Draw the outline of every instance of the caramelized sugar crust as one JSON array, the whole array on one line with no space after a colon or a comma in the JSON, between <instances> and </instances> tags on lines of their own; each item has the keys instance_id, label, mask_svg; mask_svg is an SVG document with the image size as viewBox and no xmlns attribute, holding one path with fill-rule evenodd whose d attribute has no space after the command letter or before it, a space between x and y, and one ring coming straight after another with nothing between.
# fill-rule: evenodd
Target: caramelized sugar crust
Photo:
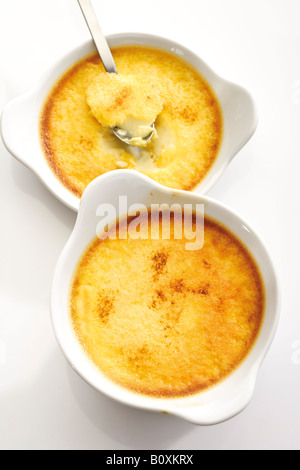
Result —
<instances>
[{"instance_id":1,"label":"caramelized sugar crust","mask_svg":"<svg viewBox=\"0 0 300 470\"><path fill-rule=\"evenodd\" d=\"M160 183L173 188L191 190L205 177L215 160L221 143L223 126L221 109L213 91L199 73L183 60L170 53L161 50L139 46L122 46L112 50L119 74L137 76L142 82L150 78L159 84L164 106L156 121L158 138L152 141L146 152L147 159L151 164L144 167L128 152L128 147L117 139L109 128L101 126L93 115L87 102L86 92L89 86L104 68L98 56L94 55L83 60L70 69L59 81L50 94L42 110L40 123L41 145L48 162L55 174L66 187L79 198L87 186L93 179L109 171L118 169L120 160L128 168L140 171Z\"/></svg>"},{"instance_id":2,"label":"caramelized sugar crust","mask_svg":"<svg viewBox=\"0 0 300 470\"><path fill-rule=\"evenodd\" d=\"M148 396L172 398L194 394L208 388L228 376L245 358L254 344L262 323L265 302L263 281L255 261L242 243L228 230L211 219L205 218L205 245L200 251L186 251L185 246L186 240L161 240L95 240L81 259L74 277L70 300L70 315L77 335L89 358L107 377L128 389Z\"/></svg>"}]
</instances>

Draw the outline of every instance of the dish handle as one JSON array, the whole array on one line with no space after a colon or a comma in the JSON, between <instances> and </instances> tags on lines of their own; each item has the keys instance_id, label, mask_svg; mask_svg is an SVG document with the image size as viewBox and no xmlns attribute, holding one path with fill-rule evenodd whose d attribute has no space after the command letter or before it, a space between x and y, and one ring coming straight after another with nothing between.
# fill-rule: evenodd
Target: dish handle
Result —
<instances>
[{"instance_id":1,"label":"dish handle","mask_svg":"<svg viewBox=\"0 0 300 470\"><path fill-rule=\"evenodd\" d=\"M225 133L229 148L229 157L230 161L236 156L241 149L245 146L255 133L258 123L258 112L256 104L249 92L244 88L238 85L232 83L228 84L223 89L222 99L225 116L226 128Z\"/></svg>"},{"instance_id":2,"label":"dish handle","mask_svg":"<svg viewBox=\"0 0 300 470\"><path fill-rule=\"evenodd\" d=\"M236 384L229 394L227 399L224 399L225 393L221 393L219 399L214 398L210 403L208 399L206 403L204 401L199 405L195 404L189 407L187 406L183 408L170 410L168 412L193 424L201 426L208 426L220 424L233 418L242 412L248 406L252 399L255 389L257 377L257 370L251 373L240 385Z\"/></svg>"},{"instance_id":3,"label":"dish handle","mask_svg":"<svg viewBox=\"0 0 300 470\"><path fill-rule=\"evenodd\" d=\"M33 134L33 128L36 127L36 121L33 115L32 110L28 109L27 103L32 99L32 94L27 94L10 101L4 108L1 116L0 125L0 132L4 145L10 154L11 154L22 163L31 168L33 167L32 161L36 144L38 141L38 129L36 129L36 140L29 137Z\"/></svg>"}]
</instances>

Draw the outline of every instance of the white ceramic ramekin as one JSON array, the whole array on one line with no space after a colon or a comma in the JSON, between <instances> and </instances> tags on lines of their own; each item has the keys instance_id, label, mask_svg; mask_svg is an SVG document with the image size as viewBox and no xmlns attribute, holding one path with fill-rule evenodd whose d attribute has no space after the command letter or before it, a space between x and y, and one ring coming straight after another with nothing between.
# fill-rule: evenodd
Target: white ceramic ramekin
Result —
<instances>
[{"instance_id":1,"label":"white ceramic ramekin","mask_svg":"<svg viewBox=\"0 0 300 470\"><path fill-rule=\"evenodd\" d=\"M63 186L53 173L44 157L40 143L39 124L40 113L45 100L53 86L62 75L66 71L76 62L95 51L94 43L90 41L71 52L65 57L57 62L40 81L35 90L10 102L3 111L1 122L1 131L3 142L10 153L37 174L51 192L62 202L73 210L78 211L79 205L79 199ZM118 34L108 37L108 41L111 47L122 45L146 45L170 51L184 59L192 65L203 75L214 90L220 102L222 108L224 121L224 133L222 145L218 157L213 166L205 178L195 190L203 195L213 186L223 173L233 158L252 136L257 126L257 112L252 98L246 90L219 77L195 54L189 50L174 42L160 37L143 34L131 34Z\"/></svg>"},{"instance_id":2,"label":"white ceramic ramekin","mask_svg":"<svg viewBox=\"0 0 300 470\"><path fill-rule=\"evenodd\" d=\"M241 412L249 403L253 394L258 372L275 335L279 318L279 292L276 274L272 262L264 245L252 228L238 215L223 205L207 197L188 192L168 189L137 172L128 170L118 170L99 177L88 186L82 198L75 228L57 264L52 290L51 311L53 326L59 344L66 358L74 369L83 379L97 390L127 405L141 409L172 414L199 425L211 425L225 421ZM111 204L121 216L126 216L125 208L119 206L119 196L127 196L127 206L142 204L149 207L153 204L205 204L205 214L222 223L238 236L250 250L257 262L264 280L266 292L266 309L263 324L258 338L253 348L243 363L225 380L208 390L193 396L177 399L163 399L151 398L136 394L113 383L99 372L85 355L74 333L69 314L69 297L73 274L80 258L87 247L95 237L100 220L97 216L97 208L103 204ZM115 221L113 213L111 219L105 221L105 225Z\"/></svg>"}]
</instances>

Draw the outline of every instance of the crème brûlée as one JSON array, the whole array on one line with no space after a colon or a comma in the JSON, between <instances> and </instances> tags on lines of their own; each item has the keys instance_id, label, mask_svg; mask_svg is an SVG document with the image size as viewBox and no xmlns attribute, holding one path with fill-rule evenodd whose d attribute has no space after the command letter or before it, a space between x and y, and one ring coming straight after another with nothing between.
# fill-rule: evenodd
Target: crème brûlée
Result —
<instances>
[{"instance_id":1,"label":"cr\u00e8me br\u00fbl\u00e9e","mask_svg":"<svg viewBox=\"0 0 300 470\"><path fill-rule=\"evenodd\" d=\"M186 250L186 237L175 239L172 230L170 240L145 238L139 239L120 237L118 227L117 236L94 240L81 258L75 272L70 295L70 315L74 330L84 352L100 372L114 382L125 388L144 395L169 398L191 395L205 390L221 381L234 371L248 355L258 336L264 316L265 297L263 281L255 260L239 239L225 228L213 220L205 218L205 240L202 250ZM126 226L135 223L134 218L128 218Z\"/></svg>"},{"instance_id":2,"label":"cr\u00e8me br\u00fbl\u00e9e","mask_svg":"<svg viewBox=\"0 0 300 470\"><path fill-rule=\"evenodd\" d=\"M98 55L89 56L73 66L56 84L48 97L42 110L40 122L41 145L48 162L54 173L67 188L78 197L82 195L88 184L97 177L107 172L122 168L134 169L143 173L163 185L177 189L192 190L204 179L215 161L221 145L223 128L222 111L215 93L197 70L173 53L145 46L120 46L112 49L117 68L119 74L107 74ZM115 136L111 128L115 124L124 124L131 127L134 118L146 130L154 118L156 132L147 147L140 149L139 156Z\"/></svg>"}]
</instances>

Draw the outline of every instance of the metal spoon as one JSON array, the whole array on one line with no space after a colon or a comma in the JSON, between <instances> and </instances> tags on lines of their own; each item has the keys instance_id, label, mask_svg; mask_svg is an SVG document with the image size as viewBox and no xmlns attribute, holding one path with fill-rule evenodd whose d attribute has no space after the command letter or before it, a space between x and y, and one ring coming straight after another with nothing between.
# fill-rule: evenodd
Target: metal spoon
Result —
<instances>
[{"instance_id":1,"label":"metal spoon","mask_svg":"<svg viewBox=\"0 0 300 470\"><path fill-rule=\"evenodd\" d=\"M106 39L102 32L94 10L91 4L90 0L78 0L81 9L86 22L105 69L109 73L118 73L112 54ZM117 138L123 142L129 145L137 138L131 135L124 129L117 127L112 128L112 129ZM155 128L153 123L151 127L153 127L153 131L147 136L143 138L143 142L145 145L152 139L154 132Z\"/></svg>"}]
</instances>

